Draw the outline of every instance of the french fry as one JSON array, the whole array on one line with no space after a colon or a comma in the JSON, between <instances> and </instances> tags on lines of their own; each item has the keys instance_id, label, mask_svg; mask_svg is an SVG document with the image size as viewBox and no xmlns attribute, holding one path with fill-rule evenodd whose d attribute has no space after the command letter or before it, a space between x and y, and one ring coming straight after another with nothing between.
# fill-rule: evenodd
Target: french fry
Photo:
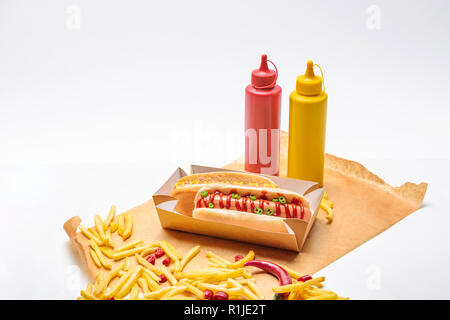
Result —
<instances>
[{"instance_id":1,"label":"french fry","mask_svg":"<svg viewBox=\"0 0 450 320\"><path fill-rule=\"evenodd\" d=\"M144 269L143 276L144 279L146 280L149 287L151 291L156 291L160 289L160 286L158 282L149 274L150 270L146 269ZM159 282L159 278L158 276L158 280ZM153 274L154 276L154 273Z\"/></svg>"},{"instance_id":2,"label":"french fry","mask_svg":"<svg viewBox=\"0 0 450 320\"><path fill-rule=\"evenodd\" d=\"M130 257L126 257L123 265L123 270L126 271L130 270L131 266L131 260L128 258Z\"/></svg>"},{"instance_id":3,"label":"french fry","mask_svg":"<svg viewBox=\"0 0 450 320\"><path fill-rule=\"evenodd\" d=\"M179 260L177 256L171 249L167 243L168 242L162 241L159 242L161 248L165 251L165 254L169 257L171 261L175 261Z\"/></svg>"},{"instance_id":4,"label":"french fry","mask_svg":"<svg viewBox=\"0 0 450 320\"><path fill-rule=\"evenodd\" d=\"M110 226L111 222L114 220L116 211L116 206L114 205L112 205L106 218L104 222L104 224L105 228L111 227Z\"/></svg>"},{"instance_id":5,"label":"french fry","mask_svg":"<svg viewBox=\"0 0 450 320\"><path fill-rule=\"evenodd\" d=\"M94 292L95 296L101 296L104 291L107 287L111 281L113 279L117 276L122 269L123 268L123 264L119 265L117 265L100 281L98 285L95 286L95 288Z\"/></svg>"},{"instance_id":6,"label":"french fry","mask_svg":"<svg viewBox=\"0 0 450 320\"><path fill-rule=\"evenodd\" d=\"M228 288L226 286L213 284L201 282L200 282L196 284L197 287L202 290L210 290L215 292L219 291L223 291L226 292L226 291Z\"/></svg>"},{"instance_id":7,"label":"french fry","mask_svg":"<svg viewBox=\"0 0 450 320\"><path fill-rule=\"evenodd\" d=\"M121 237L123 237L123 234L125 230L125 217L122 215L121 214L118 218L118 232Z\"/></svg>"},{"instance_id":8,"label":"french fry","mask_svg":"<svg viewBox=\"0 0 450 320\"><path fill-rule=\"evenodd\" d=\"M255 255L254 251L252 250L250 250L246 256L242 259L236 262L232 263L228 265L231 268L241 268L244 266L245 262L249 261L254 259Z\"/></svg>"},{"instance_id":9,"label":"french fry","mask_svg":"<svg viewBox=\"0 0 450 320\"><path fill-rule=\"evenodd\" d=\"M160 297L166 293L171 290L171 287L165 287L160 289L159 289L150 293L144 294L144 298L147 299L156 299Z\"/></svg>"},{"instance_id":10,"label":"french fry","mask_svg":"<svg viewBox=\"0 0 450 320\"><path fill-rule=\"evenodd\" d=\"M337 300L338 296L334 293L331 294L326 294L312 297L307 299L308 300Z\"/></svg>"},{"instance_id":11,"label":"french fry","mask_svg":"<svg viewBox=\"0 0 450 320\"><path fill-rule=\"evenodd\" d=\"M139 278L137 282L138 282L138 284L141 288L144 294L149 293L150 291L147 280L145 279L143 275L142 274L141 278Z\"/></svg>"},{"instance_id":12,"label":"french fry","mask_svg":"<svg viewBox=\"0 0 450 320\"><path fill-rule=\"evenodd\" d=\"M328 221L328 223L331 223L333 220L334 216L333 209L330 208L327 204L322 201L321 200L320 207L321 208L326 211L327 215L326 218Z\"/></svg>"},{"instance_id":13,"label":"french fry","mask_svg":"<svg viewBox=\"0 0 450 320\"><path fill-rule=\"evenodd\" d=\"M187 263L191 260L198 254L200 250L200 246L195 246L181 259L180 266L181 267L180 271L182 271Z\"/></svg>"},{"instance_id":14,"label":"french fry","mask_svg":"<svg viewBox=\"0 0 450 320\"><path fill-rule=\"evenodd\" d=\"M90 293L85 291L86 290L82 290L81 289L80 294L85 300L97 300L97 299L94 295Z\"/></svg>"},{"instance_id":15,"label":"french fry","mask_svg":"<svg viewBox=\"0 0 450 320\"><path fill-rule=\"evenodd\" d=\"M289 275L296 280L303 276L304 275L284 265L277 263L277 265L278 265L284 269L285 269L286 273L287 271Z\"/></svg>"},{"instance_id":16,"label":"french fry","mask_svg":"<svg viewBox=\"0 0 450 320\"><path fill-rule=\"evenodd\" d=\"M202 291L189 283L186 279L184 279L179 282L183 285L186 286L186 291L188 291L195 295L197 298L202 299L204 298L204 295L203 291Z\"/></svg>"},{"instance_id":17,"label":"french fry","mask_svg":"<svg viewBox=\"0 0 450 320\"><path fill-rule=\"evenodd\" d=\"M161 275L162 274L161 270L156 267L140 256L141 255L135 254L136 259L138 263L149 270L157 276Z\"/></svg>"},{"instance_id":18,"label":"french fry","mask_svg":"<svg viewBox=\"0 0 450 320\"><path fill-rule=\"evenodd\" d=\"M177 279L174 276L166 266L162 265L161 268L161 272L164 274L171 285L175 285L177 283Z\"/></svg>"},{"instance_id":19,"label":"french fry","mask_svg":"<svg viewBox=\"0 0 450 320\"><path fill-rule=\"evenodd\" d=\"M164 300L169 298L173 296L175 296L186 291L187 287L185 286L172 286L170 290L159 298L162 300Z\"/></svg>"},{"instance_id":20,"label":"french fry","mask_svg":"<svg viewBox=\"0 0 450 320\"><path fill-rule=\"evenodd\" d=\"M114 252L111 248L102 246L100 247L99 248L103 254L107 257L111 259L113 259L113 256Z\"/></svg>"},{"instance_id":21,"label":"french fry","mask_svg":"<svg viewBox=\"0 0 450 320\"><path fill-rule=\"evenodd\" d=\"M112 233L116 232L118 228L118 224L114 222L111 222L110 225L110 229Z\"/></svg>"},{"instance_id":22,"label":"french fry","mask_svg":"<svg viewBox=\"0 0 450 320\"><path fill-rule=\"evenodd\" d=\"M104 280L106 276L104 272L99 271L96 276L96 278L95 282L93 286L92 292L95 296L95 290Z\"/></svg>"},{"instance_id":23,"label":"french fry","mask_svg":"<svg viewBox=\"0 0 450 320\"><path fill-rule=\"evenodd\" d=\"M206 283L201 282L197 284L197 286L199 289L206 290L206 289L211 290L214 292L221 291L226 292L228 295L233 296L238 296L243 294L244 292L243 288L232 288L230 289L224 286L222 286Z\"/></svg>"},{"instance_id":24,"label":"french fry","mask_svg":"<svg viewBox=\"0 0 450 320\"><path fill-rule=\"evenodd\" d=\"M92 283L88 283L86 287L86 292L92 294L93 294L94 288L93 284Z\"/></svg>"},{"instance_id":25,"label":"french fry","mask_svg":"<svg viewBox=\"0 0 450 320\"><path fill-rule=\"evenodd\" d=\"M243 277L249 279L253 278L253 276L251 272L249 271L250 270L244 269L243 273Z\"/></svg>"},{"instance_id":26,"label":"french fry","mask_svg":"<svg viewBox=\"0 0 450 320\"><path fill-rule=\"evenodd\" d=\"M102 266L107 269L111 269L111 263L106 259L96 243L92 240L89 240L89 243L92 248L95 252Z\"/></svg>"},{"instance_id":27,"label":"french fry","mask_svg":"<svg viewBox=\"0 0 450 320\"><path fill-rule=\"evenodd\" d=\"M322 201L328 206L332 209L334 208L334 206L333 202L330 201L324 198L323 197L321 201Z\"/></svg>"},{"instance_id":28,"label":"french fry","mask_svg":"<svg viewBox=\"0 0 450 320\"><path fill-rule=\"evenodd\" d=\"M167 241L163 240L173 253L177 258L178 260L182 259L182 256L178 251L172 244Z\"/></svg>"},{"instance_id":29,"label":"french fry","mask_svg":"<svg viewBox=\"0 0 450 320\"><path fill-rule=\"evenodd\" d=\"M173 273L175 273L181 271L181 265L179 260L175 260L174 264L170 266L169 270Z\"/></svg>"},{"instance_id":30,"label":"french fry","mask_svg":"<svg viewBox=\"0 0 450 320\"><path fill-rule=\"evenodd\" d=\"M111 236L111 231L109 227L108 227L105 232L106 240L106 245L112 248L114 247L114 246Z\"/></svg>"},{"instance_id":31,"label":"french fry","mask_svg":"<svg viewBox=\"0 0 450 320\"><path fill-rule=\"evenodd\" d=\"M101 268L102 266L102 265L96 253L93 249L89 249L89 250L91 257L98 268Z\"/></svg>"},{"instance_id":32,"label":"french fry","mask_svg":"<svg viewBox=\"0 0 450 320\"><path fill-rule=\"evenodd\" d=\"M150 247L146 249L139 254L143 257L145 257L154 252L158 247Z\"/></svg>"},{"instance_id":33,"label":"french fry","mask_svg":"<svg viewBox=\"0 0 450 320\"><path fill-rule=\"evenodd\" d=\"M219 260L214 257L209 257L209 260L213 263L219 267L226 268L227 266L228 265L223 262Z\"/></svg>"},{"instance_id":34,"label":"french fry","mask_svg":"<svg viewBox=\"0 0 450 320\"><path fill-rule=\"evenodd\" d=\"M129 300L137 300L139 296L139 287L138 283L135 283L133 286L129 295Z\"/></svg>"},{"instance_id":35,"label":"french fry","mask_svg":"<svg viewBox=\"0 0 450 320\"><path fill-rule=\"evenodd\" d=\"M237 288L241 288L243 292L243 295L249 299L250 300L259 300L259 297L246 287L245 287L235 280L231 278L226 281L229 283L229 284Z\"/></svg>"},{"instance_id":36,"label":"french fry","mask_svg":"<svg viewBox=\"0 0 450 320\"><path fill-rule=\"evenodd\" d=\"M144 246L135 247L135 248L119 252L115 252L113 256L113 259L116 260L120 260L128 256L131 256L137 253L140 253L149 247L151 245L142 245Z\"/></svg>"},{"instance_id":37,"label":"french fry","mask_svg":"<svg viewBox=\"0 0 450 320\"><path fill-rule=\"evenodd\" d=\"M319 278L314 278L305 282L298 282L294 284L292 284L281 286L275 287L271 290L276 293L285 293L293 291L300 290L312 285L316 285L326 280L325 279L324 277L317 277Z\"/></svg>"},{"instance_id":38,"label":"french fry","mask_svg":"<svg viewBox=\"0 0 450 320\"><path fill-rule=\"evenodd\" d=\"M107 239L105 233L105 228L103 222L98 214L94 217L95 226L100 237L100 240L102 240L102 242L106 244L107 243Z\"/></svg>"},{"instance_id":39,"label":"french fry","mask_svg":"<svg viewBox=\"0 0 450 320\"><path fill-rule=\"evenodd\" d=\"M177 295L179 296L174 296L169 300L200 300L194 297L192 297L181 295Z\"/></svg>"},{"instance_id":40,"label":"french fry","mask_svg":"<svg viewBox=\"0 0 450 320\"><path fill-rule=\"evenodd\" d=\"M122 235L123 240L124 240L128 239L131 235L132 230L133 226L133 219L132 215L128 212L127 214L126 212L126 217L125 228Z\"/></svg>"},{"instance_id":41,"label":"french fry","mask_svg":"<svg viewBox=\"0 0 450 320\"><path fill-rule=\"evenodd\" d=\"M210 261L209 264L210 267L214 268L218 268L221 266L215 263Z\"/></svg>"},{"instance_id":42,"label":"french fry","mask_svg":"<svg viewBox=\"0 0 450 320\"><path fill-rule=\"evenodd\" d=\"M131 242L122 246L117 249L116 248L116 253L117 253L131 249L143 243L143 241L135 241Z\"/></svg>"},{"instance_id":43,"label":"french fry","mask_svg":"<svg viewBox=\"0 0 450 320\"><path fill-rule=\"evenodd\" d=\"M98 246L102 245L102 241L91 232L91 230L87 229L80 225L79 228L81 232L84 236L90 240L92 240L96 242Z\"/></svg>"},{"instance_id":44,"label":"french fry","mask_svg":"<svg viewBox=\"0 0 450 320\"><path fill-rule=\"evenodd\" d=\"M98 232L93 228L92 227L87 229L98 239L100 239L100 241L102 241L100 236ZM101 245L104 243L102 242L100 245Z\"/></svg>"},{"instance_id":45,"label":"french fry","mask_svg":"<svg viewBox=\"0 0 450 320\"><path fill-rule=\"evenodd\" d=\"M328 290L320 289L312 287L310 288L305 288L303 291L309 294L314 295L320 295L329 294L333 294L334 292Z\"/></svg>"},{"instance_id":46,"label":"french fry","mask_svg":"<svg viewBox=\"0 0 450 320\"><path fill-rule=\"evenodd\" d=\"M208 282L226 280L229 278L235 278L243 275L244 270L242 267L241 269L237 269L229 271L220 271L220 269L206 270L199 270L188 272L183 272L177 274L179 279L185 278L190 279L200 279Z\"/></svg>"},{"instance_id":47,"label":"french fry","mask_svg":"<svg viewBox=\"0 0 450 320\"><path fill-rule=\"evenodd\" d=\"M210 251L206 251L206 256L209 258L214 258L214 259L219 261L226 266L230 265L231 263L231 262L224 258L218 255L217 255Z\"/></svg>"},{"instance_id":48,"label":"french fry","mask_svg":"<svg viewBox=\"0 0 450 320\"><path fill-rule=\"evenodd\" d=\"M131 271L126 272L122 275L120 277L116 283L112 288L105 290L103 297L104 299L109 300L114 297L121 288L132 274L133 270L129 270Z\"/></svg>"},{"instance_id":49,"label":"french fry","mask_svg":"<svg viewBox=\"0 0 450 320\"><path fill-rule=\"evenodd\" d=\"M328 222L329 223L331 223L333 221L334 217L334 211L333 213L334 204L330 201L329 201L327 192L325 190L324 193L320 203L320 208L321 208L326 211L327 214L326 218Z\"/></svg>"},{"instance_id":50,"label":"french fry","mask_svg":"<svg viewBox=\"0 0 450 320\"><path fill-rule=\"evenodd\" d=\"M259 300L263 300L265 299L264 295L261 290L257 285L255 281L252 279L247 279L247 283L249 288L254 292L259 299Z\"/></svg>"},{"instance_id":51,"label":"french fry","mask_svg":"<svg viewBox=\"0 0 450 320\"><path fill-rule=\"evenodd\" d=\"M289 293L287 301L288 300L297 300L295 299L296 297L297 291L293 291Z\"/></svg>"},{"instance_id":52,"label":"french fry","mask_svg":"<svg viewBox=\"0 0 450 320\"><path fill-rule=\"evenodd\" d=\"M130 270L131 274L127 280L120 289L117 293L116 295L118 298L122 298L128 294L140 276L142 272L142 266L136 266Z\"/></svg>"}]
</instances>

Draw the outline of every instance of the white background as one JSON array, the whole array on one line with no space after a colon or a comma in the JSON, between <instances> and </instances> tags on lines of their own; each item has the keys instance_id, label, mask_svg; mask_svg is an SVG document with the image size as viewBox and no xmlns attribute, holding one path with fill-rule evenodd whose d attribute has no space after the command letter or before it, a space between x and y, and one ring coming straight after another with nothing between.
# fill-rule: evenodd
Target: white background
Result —
<instances>
[{"instance_id":1,"label":"white background","mask_svg":"<svg viewBox=\"0 0 450 320\"><path fill-rule=\"evenodd\" d=\"M154 1L0 1L0 209L2 230L0 234L0 298L75 298L87 279L68 243L62 228L63 222L75 214L90 222L95 213L105 214L112 202L122 211L145 201L177 166L187 167L190 163L219 166L243 154L243 107L244 87L249 83L251 70L258 67L261 53L266 53L277 65L283 93L283 129L288 125L288 93L294 89L296 76L304 72L306 60L311 59L322 66L329 98L327 152L358 161L393 185L409 181L430 183L423 208L382 234L321 271L330 288L353 298L449 298L450 243L447 229L450 224L448 201L450 172L449 123L450 25L448 17L449 1Z\"/></svg>"}]
</instances>

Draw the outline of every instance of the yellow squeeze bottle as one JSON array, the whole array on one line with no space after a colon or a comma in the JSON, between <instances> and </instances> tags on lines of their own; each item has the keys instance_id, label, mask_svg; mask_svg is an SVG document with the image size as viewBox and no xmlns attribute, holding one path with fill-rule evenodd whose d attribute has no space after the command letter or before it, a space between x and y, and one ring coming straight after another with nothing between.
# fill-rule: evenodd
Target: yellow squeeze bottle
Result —
<instances>
[{"instance_id":1,"label":"yellow squeeze bottle","mask_svg":"<svg viewBox=\"0 0 450 320\"><path fill-rule=\"evenodd\" d=\"M316 76L313 69L314 65L310 59L307 63L306 73L298 77L296 81L296 89L290 95L289 120L288 168L287 175L290 178L313 181L323 185L325 146L327 107L327 101L328 97L324 90L322 77Z\"/></svg>"}]
</instances>

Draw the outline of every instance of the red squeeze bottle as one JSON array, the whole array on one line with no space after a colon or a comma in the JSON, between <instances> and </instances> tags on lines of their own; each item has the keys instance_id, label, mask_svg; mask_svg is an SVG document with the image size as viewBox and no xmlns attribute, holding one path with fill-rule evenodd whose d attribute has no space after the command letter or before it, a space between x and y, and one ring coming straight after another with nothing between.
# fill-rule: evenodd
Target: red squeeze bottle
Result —
<instances>
[{"instance_id":1,"label":"red squeeze bottle","mask_svg":"<svg viewBox=\"0 0 450 320\"><path fill-rule=\"evenodd\" d=\"M276 84L278 74L277 69L274 63L267 59L267 54L261 55L261 63L259 69L252 70L251 83L245 88L245 170L251 172L272 175L279 175L280 149L280 130L281 108L281 87ZM275 70L269 69L267 62L270 62L274 66Z\"/></svg>"}]
</instances>

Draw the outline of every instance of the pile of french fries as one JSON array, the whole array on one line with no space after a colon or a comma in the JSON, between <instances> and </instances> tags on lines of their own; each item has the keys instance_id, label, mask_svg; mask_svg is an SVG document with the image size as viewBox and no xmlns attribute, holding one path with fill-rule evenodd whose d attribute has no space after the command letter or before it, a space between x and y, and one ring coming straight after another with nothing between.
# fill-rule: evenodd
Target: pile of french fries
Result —
<instances>
[{"instance_id":1,"label":"pile of french fries","mask_svg":"<svg viewBox=\"0 0 450 320\"><path fill-rule=\"evenodd\" d=\"M94 262L99 269L94 283L88 283L86 289L80 292L79 300L117 300L121 299L138 300L205 300L205 290L211 290L214 294L220 291L226 293L229 299L238 299L261 300L265 298L251 272L244 267L245 262L255 258L255 254L252 250L238 261L232 262L210 251L206 251L206 256L209 261L209 267L202 269L185 271L185 267L200 251L200 246L195 246L184 255L180 254L174 246L164 240L153 243L144 243L140 241L133 241L116 248L111 239L111 234L117 231L124 241L130 237L133 227L133 220L129 212L115 217L116 208L112 206L107 217L104 221L96 214L95 219L95 228L89 228L79 227L82 234L89 240L90 254ZM274 293L281 293L290 292L289 300L307 299L312 300L335 299L343 299L333 292L322 289L325 278L321 277L304 282L296 282L303 275L291 269L283 266L293 279L293 284L273 288ZM164 251L165 258L171 261L165 265L158 263L152 264L146 258L158 249Z\"/></svg>"},{"instance_id":2,"label":"pile of french fries","mask_svg":"<svg viewBox=\"0 0 450 320\"><path fill-rule=\"evenodd\" d=\"M334 206L333 202L332 202L328 199L328 195L326 191L324 191L324 194L322 199L321 200L320 204L320 208L324 210L327 213L326 218L329 224L330 223L332 222L334 218L334 214L333 210Z\"/></svg>"}]
</instances>

